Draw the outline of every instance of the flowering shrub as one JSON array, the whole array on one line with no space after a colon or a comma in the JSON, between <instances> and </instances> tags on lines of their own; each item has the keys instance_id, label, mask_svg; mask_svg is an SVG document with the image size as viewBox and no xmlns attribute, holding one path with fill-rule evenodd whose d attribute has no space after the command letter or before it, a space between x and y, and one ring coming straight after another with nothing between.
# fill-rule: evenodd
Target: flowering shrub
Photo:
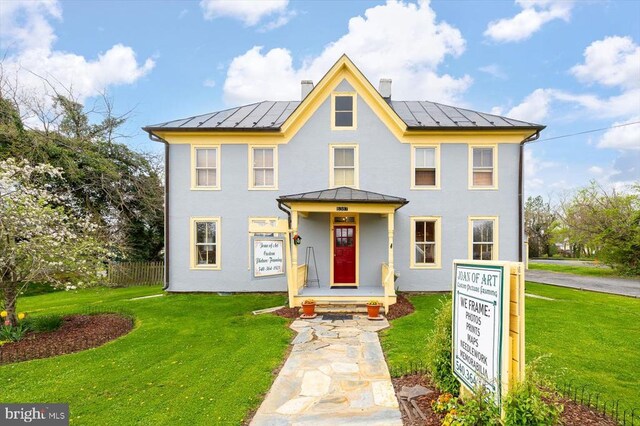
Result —
<instances>
[{"instance_id":1,"label":"flowering shrub","mask_svg":"<svg viewBox=\"0 0 640 426\"><path fill-rule=\"evenodd\" d=\"M16 300L30 282L48 283L63 288L68 285L86 286L99 281L100 273L104 268L104 262L111 254L99 237L97 227L90 217L81 217L73 207L69 194L53 193L52 183L64 181L61 170L45 164L33 165L26 161L20 161L10 158L0 162L0 240L9 243L0 245L0 286L4 291L4 308L7 312L6 319L14 326L18 326L18 319L15 314Z\"/></svg>"},{"instance_id":2,"label":"flowering shrub","mask_svg":"<svg viewBox=\"0 0 640 426\"><path fill-rule=\"evenodd\" d=\"M439 396L438 399L432 402L432 408L434 412L441 414L446 413L453 409L457 406L458 400L449 393L444 393Z\"/></svg>"}]
</instances>

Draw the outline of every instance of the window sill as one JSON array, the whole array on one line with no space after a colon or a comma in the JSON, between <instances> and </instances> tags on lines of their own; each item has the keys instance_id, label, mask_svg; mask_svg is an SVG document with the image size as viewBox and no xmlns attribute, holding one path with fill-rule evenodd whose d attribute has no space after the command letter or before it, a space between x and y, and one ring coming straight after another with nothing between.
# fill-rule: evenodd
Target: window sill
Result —
<instances>
[{"instance_id":1,"label":"window sill","mask_svg":"<svg viewBox=\"0 0 640 426\"><path fill-rule=\"evenodd\" d=\"M279 187L275 186L271 186L269 187L248 187L248 190L251 191L277 191Z\"/></svg>"},{"instance_id":2,"label":"window sill","mask_svg":"<svg viewBox=\"0 0 640 426\"><path fill-rule=\"evenodd\" d=\"M467 188L470 190L498 190L499 188L495 186L487 187L476 187L472 186Z\"/></svg>"},{"instance_id":3,"label":"window sill","mask_svg":"<svg viewBox=\"0 0 640 426\"><path fill-rule=\"evenodd\" d=\"M415 186L415 185L410 187L410 190L416 190L420 191L424 190L428 191L441 190L441 187L439 186Z\"/></svg>"},{"instance_id":4,"label":"window sill","mask_svg":"<svg viewBox=\"0 0 640 426\"><path fill-rule=\"evenodd\" d=\"M435 265L428 265L423 266L413 265L410 266L410 269L419 270L435 270L442 269L441 265L437 264L433 264Z\"/></svg>"},{"instance_id":5,"label":"window sill","mask_svg":"<svg viewBox=\"0 0 640 426\"><path fill-rule=\"evenodd\" d=\"M217 271L221 270L221 267L219 266L192 266L191 265L190 270L211 271Z\"/></svg>"},{"instance_id":6,"label":"window sill","mask_svg":"<svg viewBox=\"0 0 640 426\"><path fill-rule=\"evenodd\" d=\"M190 189L193 191L218 191L222 189L219 187L198 187L192 186Z\"/></svg>"}]
</instances>

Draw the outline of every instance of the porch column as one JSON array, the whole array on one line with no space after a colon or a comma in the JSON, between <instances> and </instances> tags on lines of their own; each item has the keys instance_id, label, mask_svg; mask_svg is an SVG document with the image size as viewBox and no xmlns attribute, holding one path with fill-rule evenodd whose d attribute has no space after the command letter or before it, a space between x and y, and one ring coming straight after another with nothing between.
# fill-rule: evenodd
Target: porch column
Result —
<instances>
[{"instance_id":1,"label":"porch column","mask_svg":"<svg viewBox=\"0 0 640 426\"><path fill-rule=\"evenodd\" d=\"M297 291L298 279L298 246L294 242L292 245L292 275L293 281ZM291 217L291 226L292 236L298 235L298 210L292 208Z\"/></svg>"},{"instance_id":2,"label":"porch column","mask_svg":"<svg viewBox=\"0 0 640 426\"><path fill-rule=\"evenodd\" d=\"M393 248L394 226L394 212L387 214L388 222L388 265L391 270L395 269L394 268L394 253Z\"/></svg>"}]
</instances>

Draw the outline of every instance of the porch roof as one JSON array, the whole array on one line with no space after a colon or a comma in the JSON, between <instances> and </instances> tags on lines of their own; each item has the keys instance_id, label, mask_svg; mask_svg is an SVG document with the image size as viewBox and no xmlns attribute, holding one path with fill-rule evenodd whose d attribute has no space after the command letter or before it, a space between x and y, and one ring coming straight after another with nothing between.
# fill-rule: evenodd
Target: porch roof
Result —
<instances>
[{"instance_id":1,"label":"porch roof","mask_svg":"<svg viewBox=\"0 0 640 426\"><path fill-rule=\"evenodd\" d=\"M294 202L309 202L315 203L319 202L334 203L339 202L346 203L369 204L394 204L400 207L410 202L404 198L382 194L370 191L361 190L347 187L339 187L335 188L281 196L276 200L283 203Z\"/></svg>"}]
</instances>

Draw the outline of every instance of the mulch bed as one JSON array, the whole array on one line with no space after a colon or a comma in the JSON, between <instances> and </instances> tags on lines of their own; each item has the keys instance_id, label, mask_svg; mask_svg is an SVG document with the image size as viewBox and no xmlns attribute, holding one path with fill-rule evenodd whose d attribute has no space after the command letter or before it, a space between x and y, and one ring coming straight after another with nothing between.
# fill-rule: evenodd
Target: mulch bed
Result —
<instances>
[{"instance_id":1,"label":"mulch bed","mask_svg":"<svg viewBox=\"0 0 640 426\"><path fill-rule=\"evenodd\" d=\"M421 385L434 391L427 395L419 397L415 399L420 409L427 417L426 421L418 417L411 421L405 411L401 410L403 418L403 424L406 426L440 426L445 415L439 415L432 410L432 402L440 396L441 392L432 384L427 376L417 373L396 378L392 378L394 388L397 394L404 386L411 387L417 385Z\"/></svg>"},{"instance_id":2,"label":"mulch bed","mask_svg":"<svg viewBox=\"0 0 640 426\"><path fill-rule=\"evenodd\" d=\"M432 402L438 398L441 393L436 388L430 381L428 377L422 374L416 373L392 379L396 393L400 391L403 386L408 386L421 385L435 391L433 393L416 399L418 405L427 417L426 421L418 418L411 421L405 412L401 410L403 417L403 424L406 426L440 426L444 416L433 412L431 406ZM590 407L575 402L567 399L560 399L559 402L565 407L561 416L561 424L565 426L615 426L618 424L614 420L595 411Z\"/></svg>"},{"instance_id":3,"label":"mulch bed","mask_svg":"<svg viewBox=\"0 0 640 426\"><path fill-rule=\"evenodd\" d=\"M297 307L292 308L288 307L284 307L274 311L274 314L285 318L292 319L297 319L300 315L299 308Z\"/></svg>"},{"instance_id":4,"label":"mulch bed","mask_svg":"<svg viewBox=\"0 0 640 426\"><path fill-rule=\"evenodd\" d=\"M388 320L392 320L398 318L411 314L415 311L414 307L407 297L402 294L397 294L397 302L389 307L389 312L385 315Z\"/></svg>"},{"instance_id":5,"label":"mulch bed","mask_svg":"<svg viewBox=\"0 0 640 426\"><path fill-rule=\"evenodd\" d=\"M133 327L133 319L117 314L98 314L96 315L72 315L64 318L61 326L56 330L50 332L34 333L29 333L21 340L17 342L6 343L0 347L0 365L16 362L49 357L81 351L97 347L128 333Z\"/></svg>"}]
</instances>

